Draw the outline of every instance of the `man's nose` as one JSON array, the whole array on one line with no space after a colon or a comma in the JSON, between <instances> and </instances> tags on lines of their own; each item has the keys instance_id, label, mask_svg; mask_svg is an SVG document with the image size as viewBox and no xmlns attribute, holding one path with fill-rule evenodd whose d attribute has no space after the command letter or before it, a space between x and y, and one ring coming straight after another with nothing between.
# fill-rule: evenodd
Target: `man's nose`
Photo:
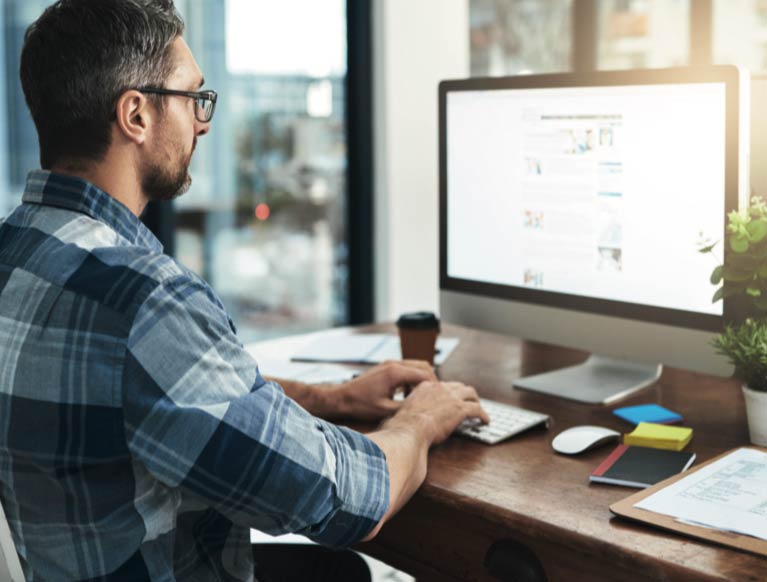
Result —
<instances>
[{"instance_id":1,"label":"man's nose","mask_svg":"<svg viewBox=\"0 0 767 582\"><path fill-rule=\"evenodd\" d=\"M200 136L204 135L208 133L210 128L211 122L199 122L198 120L196 130L196 136Z\"/></svg>"}]
</instances>

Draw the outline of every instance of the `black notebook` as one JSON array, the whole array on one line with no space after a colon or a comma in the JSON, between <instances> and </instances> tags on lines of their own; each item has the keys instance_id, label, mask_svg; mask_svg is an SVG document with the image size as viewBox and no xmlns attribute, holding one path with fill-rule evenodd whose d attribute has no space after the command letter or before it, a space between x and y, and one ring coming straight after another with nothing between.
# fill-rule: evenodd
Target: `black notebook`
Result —
<instances>
[{"instance_id":1,"label":"black notebook","mask_svg":"<svg viewBox=\"0 0 767 582\"><path fill-rule=\"evenodd\" d=\"M637 446L619 445L595 470L590 476L590 481L620 485L639 488L645 488L683 471L690 467L696 458L694 453Z\"/></svg>"}]
</instances>

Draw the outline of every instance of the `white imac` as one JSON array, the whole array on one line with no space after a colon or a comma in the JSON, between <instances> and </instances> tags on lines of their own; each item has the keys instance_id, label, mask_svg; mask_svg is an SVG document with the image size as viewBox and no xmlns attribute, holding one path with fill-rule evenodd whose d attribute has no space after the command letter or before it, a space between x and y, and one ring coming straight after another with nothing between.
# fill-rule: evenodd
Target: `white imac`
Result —
<instances>
[{"instance_id":1,"label":"white imac","mask_svg":"<svg viewBox=\"0 0 767 582\"><path fill-rule=\"evenodd\" d=\"M516 380L514 386L583 402L610 403L656 381L662 364L713 374L726 374L732 369L710 344L715 334L723 328L728 307L711 301L715 288L709 281L716 259L697 252L700 236L723 240L727 212L746 204L749 192L749 93L747 73L731 66L543 75L444 81L439 86L440 172L440 309L443 320L552 344L583 349L593 354L583 365Z\"/></svg>"}]
</instances>

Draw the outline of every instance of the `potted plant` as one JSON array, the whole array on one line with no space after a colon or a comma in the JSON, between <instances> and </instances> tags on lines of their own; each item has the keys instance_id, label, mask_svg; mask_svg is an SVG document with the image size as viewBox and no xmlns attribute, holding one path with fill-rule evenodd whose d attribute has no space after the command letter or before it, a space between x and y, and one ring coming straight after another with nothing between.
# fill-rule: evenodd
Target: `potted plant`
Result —
<instances>
[{"instance_id":1,"label":"potted plant","mask_svg":"<svg viewBox=\"0 0 767 582\"><path fill-rule=\"evenodd\" d=\"M735 376L743 382L742 388L745 400L751 443L767 447L767 205L761 197L753 197L749 208L729 213L725 236L728 257L713 270L710 283L718 286L713 298L714 302L728 298L730 321L714 341L714 346L719 353L727 357L735 367ZM699 252L712 254L717 243L703 245Z\"/></svg>"}]
</instances>

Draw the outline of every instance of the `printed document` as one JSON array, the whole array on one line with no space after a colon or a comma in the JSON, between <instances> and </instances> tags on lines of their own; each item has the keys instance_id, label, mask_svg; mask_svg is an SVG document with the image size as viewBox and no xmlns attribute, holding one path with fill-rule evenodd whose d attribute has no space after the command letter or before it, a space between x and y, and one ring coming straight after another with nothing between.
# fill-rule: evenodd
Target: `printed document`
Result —
<instances>
[{"instance_id":1,"label":"printed document","mask_svg":"<svg viewBox=\"0 0 767 582\"><path fill-rule=\"evenodd\" d=\"M401 359L400 341L398 335L388 334L355 334L351 335L322 337L292 355L292 360L308 362L338 362L372 364ZM435 365L443 364L459 343L459 338L438 337L436 346Z\"/></svg>"},{"instance_id":2,"label":"printed document","mask_svg":"<svg viewBox=\"0 0 767 582\"><path fill-rule=\"evenodd\" d=\"M743 534L767 540L767 453L752 449L740 448L719 460L664 488L634 505L638 508L671 516L682 522Z\"/></svg>"}]
</instances>

